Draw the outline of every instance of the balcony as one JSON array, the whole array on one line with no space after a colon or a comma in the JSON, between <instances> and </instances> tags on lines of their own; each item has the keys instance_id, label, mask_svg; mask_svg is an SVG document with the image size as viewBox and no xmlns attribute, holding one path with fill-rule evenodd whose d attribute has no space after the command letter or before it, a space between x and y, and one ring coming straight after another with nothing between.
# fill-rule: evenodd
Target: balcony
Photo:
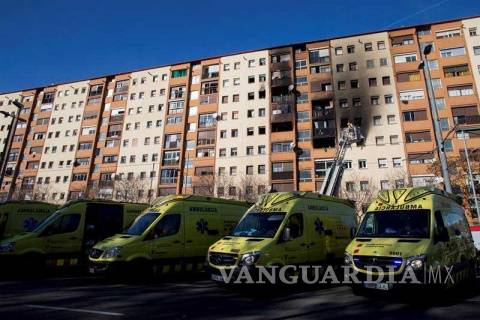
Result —
<instances>
[{"instance_id":1,"label":"balcony","mask_svg":"<svg viewBox=\"0 0 480 320\"><path fill-rule=\"evenodd\" d=\"M285 122L288 122L293 121L293 111L292 104L288 103L283 103L285 104L279 104L272 107L271 123Z\"/></svg>"},{"instance_id":2,"label":"balcony","mask_svg":"<svg viewBox=\"0 0 480 320\"><path fill-rule=\"evenodd\" d=\"M290 61L279 61L281 62L272 63L271 65L271 69L275 71L290 70L291 68L291 66Z\"/></svg>"},{"instance_id":3,"label":"balcony","mask_svg":"<svg viewBox=\"0 0 480 320\"><path fill-rule=\"evenodd\" d=\"M124 115L117 115L113 116L110 116L109 122L123 122L124 118Z\"/></svg>"},{"instance_id":4,"label":"balcony","mask_svg":"<svg viewBox=\"0 0 480 320\"><path fill-rule=\"evenodd\" d=\"M334 138L336 135L336 129L334 128L315 128L313 131L313 138Z\"/></svg>"},{"instance_id":5,"label":"balcony","mask_svg":"<svg viewBox=\"0 0 480 320\"><path fill-rule=\"evenodd\" d=\"M114 185L114 181L112 180L100 180L98 183L98 187L113 187Z\"/></svg>"},{"instance_id":6,"label":"balcony","mask_svg":"<svg viewBox=\"0 0 480 320\"><path fill-rule=\"evenodd\" d=\"M120 87L116 87L114 93L115 94L119 94L128 92L129 86L122 86Z\"/></svg>"},{"instance_id":7,"label":"balcony","mask_svg":"<svg viewBox=\"0 0 480 320\"><path fill-rule=\"evenodd\" d=\"M213 145L215 144L215 139L199 139L198 138L197 143L198 146Z\"/></svg>"},{"instance_id":8,"label":"balcony","mask_svg":"<svg viewBox=\"0 0 480 320\"><path fill-rule=\"evenodd\" d=\"M471 115L469 116L454 116L454 120L456 125L458 126L465 125L471 125L480 124L480 115Z\"/></svg>"},{"instance_id":9,"label":"balcony","mask_svg":"<svg viewBox=\"0 0 480 320\"><path fill-rule=\"evenodd\" d=\"M291 77L283 77L281 78L276 78L271 80L271 87L275 87L288 86L293 83Z\"/></svg>"},{"instance_id":10,"label":"balcony","mask_svg":"<svg viewBox=\"0 0 480 320\"><path fill-rule=\"evenodd\" d=\"M282 172L272 172L271 180L284 180L293 179L293 171L286 171Z\"/></svg>"},{"instance_id":11,"label":"balcony","mask_svg":"<svg viewBox=\"0 0 480 320\"><path fill-rule=\"evenodd\" d=\"M34 183L30 183L28 184L22 184L21 186L21 190L33 190L34 188L35 183L34 185Z\"/></svg>"},{"instance_id":12,"label":"balcony","mask_svg":"<svg viewBox=\"0 0 480 320\"><path fill-rule=\"evenodd\" d=\"M329 64L330 62L330 57L328 56L321 57L317 56L310 56L309 60L310 64Z\"/></svg>"},{"instance_id":13,"label":"balcony","mask_svg":"<svg viewBox=\"0 0 480 320\"><path fill-rule=\"evenodd\" d=\"M164 159L162 162L162 166L178 166L180 162L178 159Z\"/></svg>"},{"instance_id":14,"label":"balcony","mask_svg":"<svg viewBox=\"0 0 480 320\"><path fill-rule=\"evenodd\" d=\"M314 110L312 112L312 119L315 120L334 119L334 112L333 107L332 109Z\"/></svg>"},{"instance_id":15,"label":"balcony","mask_svg":"<svg viewBox=\"0 0 480 320\"><path fill-rule=\"evenodd\" d=\"M164 145L164 148L167 149L177 149L181 147L181 142L179 141L172 141L174 142L169 142Z\"/></svg>"},{"instance_id":16,"label":"balcony","mask_svg":"<svg viewBox=\"0 0 480 320\"><path fill-rule=\"evenodd\" d=\"M107 133L107 138L120 138L121 136L122 131L112 131Z\"/></svg>"},{"instance_id":17,"label":"balcony","mask_svg":"<svg viewBox=\"0 0 480 320\"><path fill-rule=\"evenodd\" d=\"M200 98L200 105L213 104L218 102L218 94L208 94L206 95L201 95Z\"/></svg>"},{"instance_id":18,"label":"balcony","mask_svg":"<svg viewBox=\"0 0 480 320\"><path fill-rule=\"evenodd\" d=\"M174 91L172 92L171 92L169 100L170 99L181 99L186 98L187 95L186 92L182 91Z\"/></svg>"}]
</instances>

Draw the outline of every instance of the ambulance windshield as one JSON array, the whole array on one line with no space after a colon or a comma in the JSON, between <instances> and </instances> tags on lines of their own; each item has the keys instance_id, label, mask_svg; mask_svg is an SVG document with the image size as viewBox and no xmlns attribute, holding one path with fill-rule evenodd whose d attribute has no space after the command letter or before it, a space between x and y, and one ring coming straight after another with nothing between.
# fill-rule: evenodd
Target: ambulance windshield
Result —
<instances>
[{"instance_id":1,"label":"ambulance windshield","mask_svg":"<svg viewBox=\"0 0 480 320\"><path fill-rule=\"evenodd\" d=\"M285 216L285 212L248 212L238 224L233 231L231 236L245 237L273 238L277 231Z\"/></svg>"},{"instance_id":2,"label":"ambulance windshield","mask_svg":"<svg viewBox=\"0 0 480 320\"><path fill-rule=\"evenodd\" d=\"M155 212L146 212L137 217L133 223L123 234L132 235L141 235L157 218L160 214L161 213Z\"/></svg>"},{"instance_id":3,"label":"ambulance windshield","mask_svg":"<svg viewBox=\"0 0 480 320\"><path fill-rule=\"evenodd\" d=\"M364 218L357 234L357 237L399 238L429 238L429 222L430 210L422 209L420 210L400 210L382 211L368 212Z\"/></svg>"}]
</instances>

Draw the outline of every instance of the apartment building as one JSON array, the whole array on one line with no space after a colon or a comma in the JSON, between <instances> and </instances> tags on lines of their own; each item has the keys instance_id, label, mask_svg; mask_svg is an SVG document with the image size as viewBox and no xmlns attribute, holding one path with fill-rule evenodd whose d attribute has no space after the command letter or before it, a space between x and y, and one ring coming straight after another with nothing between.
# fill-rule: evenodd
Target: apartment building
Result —
<instances>
[{"instance_id":1,"label":"apartment building","mask_svg":"<svg viewBox=\"0 0 480 320\"><path fill-rule=\"evenodd\" d=\"M269 138L270 134L269 105L270 94L267 90L270 80L268 63L269 59L268 50L230 56L221 58L220 63L221 69L219 81L219 95L220 101L217 114L217 131L212 133L212 137L217 140L215 167L216 177L216 195L222 197L236 197L241 194L249 198L253 198L265 192L270 180L270 164L269 157L270 153Z\"/></svg>"},{"instance_id":2,"label":"apartment building","mask_svg":"<svg viewBox=\"0 0 480 320\"><path fill-rule=\"evenodd\" d=\"M407 28L390 32L390 44L396 79L396 83L403 128L408 169L413 185L422 185L434 183L435 177L429 168L437 157L435 139L432 123L432 110L429 106L429 98L434 99L438 112L439 122L442 132L444 143L443 147L448 157L460 156L463 148L463 140L459 140L453 129L458 129L464 126L478 126L480 122L478 116L478 95L473 74L479 71L470 62L466 41L470 36L464 27L461 20L413 28ZM425 79L426 68L422 62L422 52L427 45L432 45L432 52L427 56L433 91L433 97L429 97ZM474 138L466 141L469 148L478 148L478 140Z\"/></svg>"},{"instance_id":3,"label":"apartment building","mask_svg":"<svg viewBox=\"0 0 480 320\"><path fill-rule=\"evenodd\" d=\"M95 134L96 126L81 127L87 93L88 81L81 81L57 86L54 99L51 107L43 105L43 112L35 113L32 120L36 124L33 143L40 143L43 139L43 145L34 145L39 150L35 152L41 155L40 159L27 161L27 170L37 169L36 175L33 171L29 175L36 178L34 193L37 193L40 199L61 203L67 199L73 169L75 165L75 154L79 137Z\"/></svg>"},{"instance_id":4,"label":"apartment building","mask_svg":"<svg viewBox=\"0 0 480 320\"><path fill-rule=\"evenodd\" d=\"M365 138L364 143L352 145L346 152L346 168L342 183L344 190L351 190L356 187L363 189L374 187L378 189L401 187L405 184L407 176L403 140L394 74L389 47L389 37L387 32L344 38L331 41L333 78L333 89L335 97L336 113L336 125L340 130L350 123L360 127Z\"/></svg>"},{"instance_id":5,"label":"apartment building","mask_svg":"<svg viewBox=\"0 0 480 320\"><path fill-rule=\"evenodd\" d=\"M6 155L7 169L0 192L2 198L42 199L59 203L85 196L132 201L150 201L155 197L178 193L212 195L253 200L268 189L279 191L302 190L314 191L319 189L336 153L341 132L349 123L358 126L365 137L364 142L352 145L346 152L346 169L341 182L341 190L378 190L412 183L416 185L434 184L438 182L431 168L438 157L436 148L429 97L436 102L447 157L464 157L463 137L470 152L480 148L478 132L480 125L478 92L480 84L480 18L476 17L302 43L197 60L8 93L0 95L0 111L17 112L11 101L17 100L23 103L11 146ZM422 52L429 43L434 48L427 58L434 95L429 96ZM0 143L4 147L11 118L0 117ZM454 131L467 127L470 132L459 136Z\"/></svg>"},{"instance_id":6,"label":"apartment building","mask_svg":"<svg viewBox=\"0 0 480 320\"><path fill-rule=\"evenodd\" d=\"M158 174L161 162L163 131L168 95L168 82L170 70L166 67L131 73L130 79L116 82L116 86L114 90L118 94L123 94L126 101L126 107L111 108L110 121L119 123L111 126L107 135L107 146L114 147L120 146L118 158L114 156L106 156L106 162L117 162L117 167L115 180L117 185L115 198L119 199L140 201L151 200L156 195L159 179ZM169 121L179 122L178 117Z\"/></svg>"}]
</instances>

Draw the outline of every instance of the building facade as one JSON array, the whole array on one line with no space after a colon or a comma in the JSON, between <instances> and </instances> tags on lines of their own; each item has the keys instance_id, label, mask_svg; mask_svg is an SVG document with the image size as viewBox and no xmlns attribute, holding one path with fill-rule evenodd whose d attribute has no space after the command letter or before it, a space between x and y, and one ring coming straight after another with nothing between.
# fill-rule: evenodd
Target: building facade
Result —
<instances>
[{"instance_id":1,"label":"building facade","mask_svg":"<svg viewBox=\"0 0 480 320\"><path fill-rule=\"evenodd\" d=\"M23 103L10 147L6 152L6 169L0 192L2 199L40 199L60 203L81 197L97 197L126 201L150 201L157 197L175 193L198 194L253 200L268 190L285 191L315 191L319 189L337 151L341 130L351 124L359 127L365 140L348 147L344 171L338 193L361 192L402 186L436 184L439 180L432 168L438 158L429 99L435 101L443 137L443 147L449 158L465 156L463 138L472 153L480 147L479 129L480 51L480 17L322 40L209 58L9 93L0 95L0 109L14 114L18 111L11 101ZM0 147L8 146L8 133L12 117L0 117ZM426 78L429 69L434 95L429 94ZM430 44L432 49L425 62L421 52ZM469 127L469 134L457 135L456 130Z\"/></svg>"}]
</instances>

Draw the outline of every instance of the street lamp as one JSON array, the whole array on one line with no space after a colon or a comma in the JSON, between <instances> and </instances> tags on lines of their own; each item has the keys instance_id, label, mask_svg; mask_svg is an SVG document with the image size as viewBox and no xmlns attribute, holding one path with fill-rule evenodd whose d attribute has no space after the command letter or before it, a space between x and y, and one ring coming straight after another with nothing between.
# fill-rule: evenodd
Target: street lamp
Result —
<instances>
[{"instance_id":1,"label":"street lamp","mask_svg":"<svg viewBox=\"0 0 480 320\"><path fill-rule=\"evenodd\" d=\"M451 183L448 168L447 160L443 145L443 139L441 130L439 122L438 112L435 99L434 92L431 80L430 68L428 58L427 56L431 53L432 49L432 45L430 44L425 47L421 53L422 55L422 62L419 66L419 68L423 69L426 80L427 87L430 107L431 111L432 118L434 131L440 163L441 169L442 174L445 187L445 191L451 193L452 191Z\"/></svg>"},{"instance_id":2,"label":"street lamp","mask_svg":"<svg viewBox=\"0 0 480 320\"><path fill-rule=\"evenodd\" d=\"M23 104L17 101L13 101L12 103L17 109L17 114L15 115L1 109L0 112L5 118L11 117L10 127L8 131L7 140L4 144L3 150L1 155L0 180L0 189L3 185L3 181L8 160L8 152L10 151L13 140L13 137L18 121L25 122L25 121L19 118L20 111L24 108ZM6 200L8 201L9 197L10 191L8 191Z\"/></svg>"}]
</instances>

